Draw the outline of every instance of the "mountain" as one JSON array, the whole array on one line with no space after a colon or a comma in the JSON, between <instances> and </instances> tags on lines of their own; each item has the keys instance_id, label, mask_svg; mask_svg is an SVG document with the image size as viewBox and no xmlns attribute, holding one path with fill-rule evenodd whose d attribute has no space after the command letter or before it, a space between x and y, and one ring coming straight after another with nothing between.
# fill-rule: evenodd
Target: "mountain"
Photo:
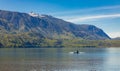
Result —
<instances>
[{"instance_id":1,"label":"mountain","mask_svg":"<svg viewBox=\"0 0 120 71\"><path fill-rule=\"evenodd\" d=\"M80 25L69 22L63 21L65 20L60 19L47 15L42 15L36 14L32 12L33 13L27 13L29 14L25 13L15 12L0 10L0 33L3 34L14 34L29 33L31 35L32 35L42 38L40 37L48 38L59 39L63 38L64 39L77 38L88 39L97 40L110 39L110 38L104 31L99 28L95 27L97 26L89 25Z\"/></svg>"},{"instance_id":2,"label":"mountain","mask_svg":"<svg viewBox=\"0 0 120 71\"><path fill-rule=\"evenodd\" d=\"M117 38L112 38L112 40L120 40L120 37L115 37Z\"/></svg>"}]
</instances>

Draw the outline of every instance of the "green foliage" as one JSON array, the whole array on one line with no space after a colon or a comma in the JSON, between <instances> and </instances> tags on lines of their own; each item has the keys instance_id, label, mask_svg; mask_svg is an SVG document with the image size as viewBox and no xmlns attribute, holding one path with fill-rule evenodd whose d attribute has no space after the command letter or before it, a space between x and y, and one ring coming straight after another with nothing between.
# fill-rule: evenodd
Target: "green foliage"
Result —
<instances>
[{"instance_id":1,"label":"green foliage","mask_svg":"<svg viewBox=\"0 0 120 71\"><path fill-rule=\"evenodd\" d=\"M18 47L22 48L26 48L26 47L30 48L33 47L31 48L36 47L120 47L120 40L84 40L79 38L63 39L58 39L42 38L34 36L32 36L28 33L22 33L20 34L0 34L0 45L1 49L2 47L6 48L4 47L10 48L14 48L12 47L16 48L20 48Z\"/></svg>"}]
</instances>

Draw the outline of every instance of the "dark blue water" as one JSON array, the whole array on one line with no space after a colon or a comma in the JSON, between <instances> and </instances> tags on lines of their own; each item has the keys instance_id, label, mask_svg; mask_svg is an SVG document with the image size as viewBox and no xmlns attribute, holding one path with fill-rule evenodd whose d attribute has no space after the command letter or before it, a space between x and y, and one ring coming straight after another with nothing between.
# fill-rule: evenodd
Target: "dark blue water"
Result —
<instances>
[{"instance_id":1,"label":"dark blue water","mask_svg":"<svg viewBox=\"0 0 120 71\"><path fill-rule=\"evenodd\" d=\"M12 49L7 48L3 48L1 49L0 50L0 71L120 71L120 48L29 48L10 48ZM80 54L73 54L72 52L76 50L79 50L80 52Z\"/></svg>"}]
</instances>

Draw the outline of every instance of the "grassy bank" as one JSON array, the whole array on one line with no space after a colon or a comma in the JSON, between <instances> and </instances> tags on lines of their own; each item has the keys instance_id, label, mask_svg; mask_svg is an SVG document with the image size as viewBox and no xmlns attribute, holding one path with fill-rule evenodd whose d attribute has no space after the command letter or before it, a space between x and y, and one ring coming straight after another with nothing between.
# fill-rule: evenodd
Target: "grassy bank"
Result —
<instances>
[{"instance_id":1,"label":"grassy bank","mask_svg":"<svg viewBox=\"0 0 120 71\"><path fill-rule=\"evenodd\" d=\"M40 48L38 47L120 47L120 40L91 40L75 39L57 39L43 38L35 37L33 36L32 38L25 34L21 34L23 35L16 35L18 36L14 35L9 35L1 36L0 39L0 47L3 48L3 47L6 48L13 48L13 47L17 48L21 47L22 48L29 47L31 48L36 47Z\"/></svg>"}]
</instances>

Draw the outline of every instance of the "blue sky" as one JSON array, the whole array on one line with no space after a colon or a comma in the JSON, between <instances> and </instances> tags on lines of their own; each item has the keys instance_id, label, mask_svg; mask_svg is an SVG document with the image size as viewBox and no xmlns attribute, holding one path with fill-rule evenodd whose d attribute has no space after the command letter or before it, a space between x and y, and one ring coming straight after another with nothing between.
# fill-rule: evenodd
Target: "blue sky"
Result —
<instances>
[{"instance_id":1,"label":"blue sky","mask_svg":"<svg viewBox=\"0 0 120 71\"><path fill-rule=\"evenodd\" d=\"M69 21L78 24L89 24L94 25L102 29L111 37L120 37L120 6L120 0L0 0L0 9L3 10L16 11L20 12L24 12L28 13L32 11L36 12L36 13L52 15L52 16L63 19L67 21Z\"/></svg>"}]
</instances>

